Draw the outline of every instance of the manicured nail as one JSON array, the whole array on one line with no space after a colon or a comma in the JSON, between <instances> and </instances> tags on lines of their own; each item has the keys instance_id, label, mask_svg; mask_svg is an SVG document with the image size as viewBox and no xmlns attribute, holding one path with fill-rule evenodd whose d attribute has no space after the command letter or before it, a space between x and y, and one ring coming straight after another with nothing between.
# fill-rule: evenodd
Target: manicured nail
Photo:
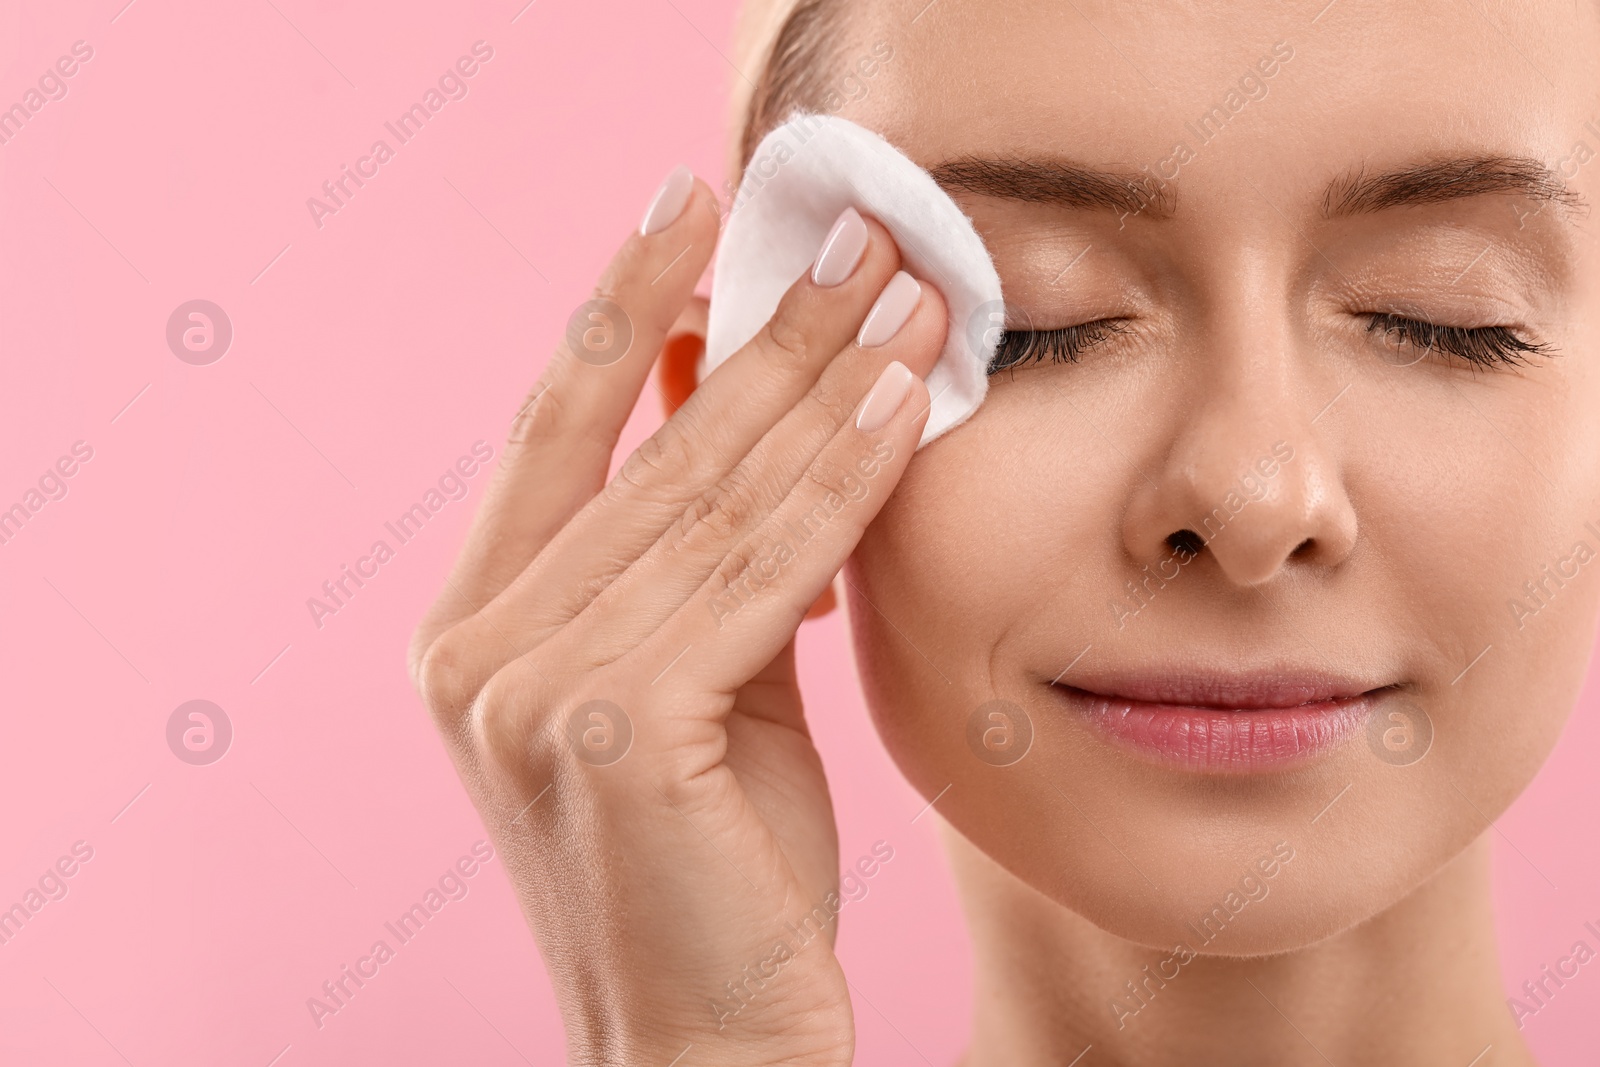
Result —
<instances>
[{"instance_id":1,"label":"manicured nail","mask_svg":"<svg viewBox=\"0 0 1600 1067\"><path fill-rule=\"evenodd\" d=\"M861 347L878 347L892 339L909 318L920 298L920 284L905 271L898 271L885 287L864 322L858 335L857 344Z\"/></svg>"},{"instance_id":2,"label":"manicured nail","mask_svg":"<svg viewBox=\"0 0 1600 1067\"><path fill-rule=\"evenodd\" d=\"M840 284L850 276L858 264L868 244L869 234L863 219L853 207L848 207L840 215L822 244L813 267L812 281L819 286L830 287Z\"/></svg>"},{"instance_id":3,"label":"manicured nail","mask_svg":"<svg viewBox=\"0 0 1600 1067\"><path fill-rule=\"evenodd\" d=\"M693 190L694 174L688 167L680 165L671 172L662 183L649 205L640 228L641 235L648 236L664 230L681 215L689 200Z\"/></svg>"},{"instance_id":4,"label":"manicured nail","mask_svg":"<svg viewBox=\"0 0 1600 1067\"><path fill-rule=\"evenodd\" d=\"M892 361L883 371L861 404L855 424L859 431L870 433L878 431L889 421L902 404L909 392L914 376L910 369L898 361Z\"/></svg>"}]
</instances>

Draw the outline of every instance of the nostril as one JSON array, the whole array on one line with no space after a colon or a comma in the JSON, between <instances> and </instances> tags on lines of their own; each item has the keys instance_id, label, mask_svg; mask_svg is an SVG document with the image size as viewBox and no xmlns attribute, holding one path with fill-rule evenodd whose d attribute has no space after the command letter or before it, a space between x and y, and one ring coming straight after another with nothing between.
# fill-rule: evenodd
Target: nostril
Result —
<instances>
[{"instance_id":1,"label":"nostril","mask_svg":"<svg viewBox=\"0 0 1600 1067\"><path fill-rule=\"evenodd\" d=\"M1182 529L1171 534L1166 538L1166 542L1172 552L1189 555L1198 555L1204 545L1202 539L1193 531L1186 529Z\"/></svg>"},{"instance_id":2,"label":"nostril","mask_svg":"<svg viewBox=\"0 0 1600 1067\"><path fill-rule=\"evenodd\" d=\"M1307 538L1300 543L1291 553L1291 558L1298 558L1303 559L1311 554L1315 551L1316 545L1315 539L1311 538Z\"/></svg>"}]
</instances>

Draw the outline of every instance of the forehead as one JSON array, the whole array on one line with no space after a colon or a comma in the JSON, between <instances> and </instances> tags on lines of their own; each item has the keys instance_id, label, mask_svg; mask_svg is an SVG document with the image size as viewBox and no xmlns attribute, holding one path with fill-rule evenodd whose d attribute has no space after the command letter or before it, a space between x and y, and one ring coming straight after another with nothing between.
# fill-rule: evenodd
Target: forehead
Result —
<instances>
[{"instance_id":1,"label":"forehead","mask_svg":"<svg viewBox=\"0 0 1600 1067\"><path fill-rule=\"evenodd\" d=\"M1347 168L1479 148L1544 160L1579 190L1594 189L1600 163L1572 156L1600 155L1600 3L1553 0L1547 3L1312 1L1308 3L1128 3L1123 0L934 0L855 7L849 49L892 48L892 57L844 114L877 129L926 166L963 155L1054 154L1096 164L1157 167L1182 145L1196 157L1185 178L1247 164L1282 183L1302 178L1320 184ZM1203 192L1204 181L1187 181L1185 195Z\"/></svg>"}]
</instances>

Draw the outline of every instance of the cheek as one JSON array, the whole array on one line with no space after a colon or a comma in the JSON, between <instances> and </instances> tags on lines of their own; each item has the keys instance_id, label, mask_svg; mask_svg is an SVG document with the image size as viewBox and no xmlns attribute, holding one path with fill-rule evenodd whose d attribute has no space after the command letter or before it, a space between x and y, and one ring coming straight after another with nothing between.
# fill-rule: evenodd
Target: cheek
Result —
<instances>
[{"instance_id":1,"label":"cheek","mask_svg":"<svg viewBox=\"0 0 1600 1067\"><path fill-rule=\"evenodd\" d=\"M982 487L967 484L953 450L941 448L941 440L918 453L887 504L863 536L849 562L852 632L867 700L887 745L913 782L929 781L939 773L930 765L953 732L959 708L983 701L982 633L994 633L1008 613L1003 605L974 594L995 576L983 547L996 532L986 527L985 508L959 506L963 494Z\"/></svg>"},{"instance_id":2,"label":"cheek","mask_svg":"<svg viewBox=\"0 0 1600 1067\"><path fill-rule=\"evenodd\" d=\"M966 671L987 661L995 642L1019 617L1088 587L1088 579L1108 563L1107 554L1119 551L1115 529L1105 518L1119 511L1120 466L1101 453L1106 447L1069 410L1041 419L1039 405L1048 401L1020 383L995 390L969 422L920 451L855 553L864 592L922 647Z\"/></svg>"},{"instance_id":3,"label":"cheek","mask_svg":"<svg viewBox=\"0 0 1600 1067\"><path fill-rule=\"evenodd\" d=\"M1054 644L1062 666L1107 628L1105 577L1119 568L1120 532L1114 520L1127 486L1091 433L1079 433L1073 417L1038 419L1035 399L1018 391L995 394L966 425L920 452L850 560L849 602L856 660L873 722L900 771L927 798L951 787L937 807L968 840L1020 879L1121 935L1159 945L1181 935L1180 909L1141 894L1123 878L1138 876L1097 831L1116 825L1098 803L1122 804L1129 770L1064 732L1033 671L1042 634ZM1058 786L1065 781L1098 799L1093 813L1080 812ZM1158 807L1173 802L1158 789L1150 799ZM1128 835L1158 844L1161 838L1129 830ZM1215 881L1238 877L1230 865Z\"/></svg>"},{"instance_id":4,"label":"cheek","mask_svg":"<svg viewBox=\"0 0 1600 1067\"><path fill-rule=\"evenodd\" d=\"M1123 641L1112 602L1130 574L1120 518L1126 511L1131 478L1128 456L1146 451L1152 421L1137 415L1144 397L1113 370L1080 377L1073 399L1063 399L1060 383L1065 376L1047 368L993 385L983 405L965 424L919 451L877 520L868 528L852 559L852 580L885 618L862 620L867 632L883 627L908 659L894 667L935 683L942 703L970 709L990 698L1018 700L1016 668L1021 661L1069 663L1085 646ZM1092 425L1083 412L1090 407L1098 413Z\"/></svg>"},{"instance_id":5,"label":"cheek","mask_svg":"<svg viewBox=\"0 0 1600 1067\"><path fill-rule=\"evenodd\" d=\"M1389 404L1375 388L1346 437L1346 483L1362 519L1361 558L1353 558L1343 597L1399 624L1409 673L1419 680L1414 695L1435 720L1437 758L1481 786L1473 801L1488 811L1519 793L1552 749L1585 677L1600 596L1600 439L1593 419L1595 382L1569 356L1570 364L1538 366L1523 378L1481 383L1470 379L1434 392L1396 390Z\"/></svg>"}]
</instances>

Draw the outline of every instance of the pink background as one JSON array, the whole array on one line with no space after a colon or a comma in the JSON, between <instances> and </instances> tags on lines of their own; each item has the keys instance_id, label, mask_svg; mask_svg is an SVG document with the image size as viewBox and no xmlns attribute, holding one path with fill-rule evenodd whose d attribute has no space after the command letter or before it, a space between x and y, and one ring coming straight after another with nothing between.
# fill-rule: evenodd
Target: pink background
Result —
<instances>
[{"instance_id":1,"label":"pink background","mask_svg":"<svg viewBox=\"0 0 1600 1067\"><path fill-rule=\"evenodd\" d=\"M404 675L404 643L456 550L486 477L481 473L319 630L305 601L358 557L478 439L495 447L551 344L664 173L680 160L720 183L732 0L467 0L428 7L317 0L36 0L0 4L0 107L17 100L79 39L95 53L0 151L4 197L0 509L19 501L77 440L94 454L0 552L6 742L0 750L0 908L18 900L80 839L95 853L0 952L0 1060L8 1064L504 1064L561 1062L562 1038L547 982L497 859L319 1030L305 1002L358 957L484 833ZM806 625L801 645L808 702L835 789L846 861L885 838L897 854L844 915L841 951L855 988L861 1064L950 1064L966 1040L968 948L930 816L891 766L864 716L839 617ZM1592 684L1548 770L1497 827L1499 903L1508 988L1562 955L1600 913L1600 864L1594 847L1596 691ZM305 204L398 116L479 39L495 52L452 101L319 230ZM1599 968L1585 968L1526 1029L1547 1064L1587 1063L1600 1001ZM172 310L197 297L221 305L235 328L227 355L205 367L177 360L164 339ZM192 698L218 703L235 729L226 757L206 767L180 762L165 740L169 715ZM652 390L629 431L634 442L658 420Z\"/></svg>"}]
</instances>

